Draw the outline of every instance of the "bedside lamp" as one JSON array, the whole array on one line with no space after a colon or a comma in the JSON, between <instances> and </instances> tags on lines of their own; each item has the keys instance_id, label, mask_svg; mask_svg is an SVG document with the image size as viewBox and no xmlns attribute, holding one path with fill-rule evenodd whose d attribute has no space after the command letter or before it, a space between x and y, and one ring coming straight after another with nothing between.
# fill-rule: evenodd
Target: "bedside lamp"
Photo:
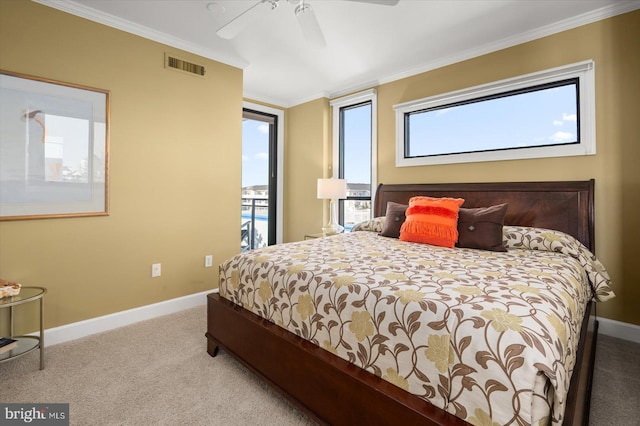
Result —
<instances>
[{"instance_id":1,"label":"bedside lamp","mask_svg":"<svg viewBox=\"0 0 640 426\"><path fill-rule=\"evenodd\" d=\"M322 228L323 233L327 235L339 233L343 231L345 228L338 224L336 220L336 207L335 199L346 199L347 191L346 179L335 179L331 178L325 179L321 178L317 180L317 199L330 199L330 219L328 224Z\"/></svg>"}]
</instances>

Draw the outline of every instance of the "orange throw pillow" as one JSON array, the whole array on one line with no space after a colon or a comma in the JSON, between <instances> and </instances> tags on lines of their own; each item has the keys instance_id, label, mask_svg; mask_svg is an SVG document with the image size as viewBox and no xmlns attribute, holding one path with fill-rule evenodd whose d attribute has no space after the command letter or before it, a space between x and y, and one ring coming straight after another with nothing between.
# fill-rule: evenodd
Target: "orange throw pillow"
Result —
<instances>
[{"instance_id":1,"label":"orange throw pillow","mask_svg":"<svg viewBox=\"0 0 640 426\"><path fill-rule=\"evenodd\" d=\"M464 199L456 198L437 198L420 196L409 199L409 206L406 212L406 219L401 228L399 240L405 241L423 243L439 246L453 248L458 239L458 234L457 225L460 206L464 203Z\"/></svg>"}]
</instances>

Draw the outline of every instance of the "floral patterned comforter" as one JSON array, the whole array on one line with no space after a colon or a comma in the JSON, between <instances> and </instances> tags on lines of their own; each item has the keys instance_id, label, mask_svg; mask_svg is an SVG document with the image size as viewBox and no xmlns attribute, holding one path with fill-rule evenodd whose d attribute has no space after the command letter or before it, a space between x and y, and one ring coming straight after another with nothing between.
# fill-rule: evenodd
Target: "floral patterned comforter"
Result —
<instances>
[{"instance_id":1,"label":"floral patterned comforter","mask_svg":"<svg viewBox=\"0 0 640 426\"><path fill-rule=\"evenodd\" d=\"M236 256L220 265L220 292L222 296L380 377L475 425L542 424L561 424L586 302L592 298L602 301L615 296L609 286L609 277L599 261L574 238L560 232L533 228L504 227L506 253L443 248L382 237L375 232L354 232L260 249Z\"/></svg>"}]
</instances>

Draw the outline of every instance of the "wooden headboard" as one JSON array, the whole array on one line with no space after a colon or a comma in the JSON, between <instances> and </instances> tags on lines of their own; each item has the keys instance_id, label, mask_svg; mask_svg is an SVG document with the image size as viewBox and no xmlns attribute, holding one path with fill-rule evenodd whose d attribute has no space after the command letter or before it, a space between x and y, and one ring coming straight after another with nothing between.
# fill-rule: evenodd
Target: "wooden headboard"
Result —
<instances>
[{"instance_id":1,"label":"wooden headboard","mask_svg":"<svg viewBox=\"0 0 640 426\"><path fill-rule=\"evenodd\" d=\"M558 230L574 236L595 254L594 225L594 188L595 180L586 181L479 183L430 184L381 184L377 187L374 209L374 217L385 216L388 201L404 204L408 204L410 198L416 196L446 197L461 198L465 200L463 208L485 207L503 203L509 204L504 224L545 228Z\"/></svg>"}]
</instances>

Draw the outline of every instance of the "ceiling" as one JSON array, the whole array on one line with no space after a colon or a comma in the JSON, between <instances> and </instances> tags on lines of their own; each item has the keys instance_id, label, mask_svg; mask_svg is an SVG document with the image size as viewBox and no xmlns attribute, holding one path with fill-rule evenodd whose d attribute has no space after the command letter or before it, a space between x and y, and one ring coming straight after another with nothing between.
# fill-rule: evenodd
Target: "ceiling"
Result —
<instances>
[{"instance_id":1,"label":"ceiling","mask_svg":"<svg viewBox=\"0 0 640 426\"><path fill-rule=\"evenodd\" d=\"M312 6L326 41L326 47L317 47L305 39L294 13L295 6L286 0L279 0L279 7L263 15L231 40L223 39L216 35L216 30L261 0L33 0L43 4L181 49L244 69L244 97L288 107L321 97L332 97L418 73L640 8L640 0L560 0L552 1L530 0L402 0L394 7L347 0L304 0Z\"/></svg>"}]
</instances>

